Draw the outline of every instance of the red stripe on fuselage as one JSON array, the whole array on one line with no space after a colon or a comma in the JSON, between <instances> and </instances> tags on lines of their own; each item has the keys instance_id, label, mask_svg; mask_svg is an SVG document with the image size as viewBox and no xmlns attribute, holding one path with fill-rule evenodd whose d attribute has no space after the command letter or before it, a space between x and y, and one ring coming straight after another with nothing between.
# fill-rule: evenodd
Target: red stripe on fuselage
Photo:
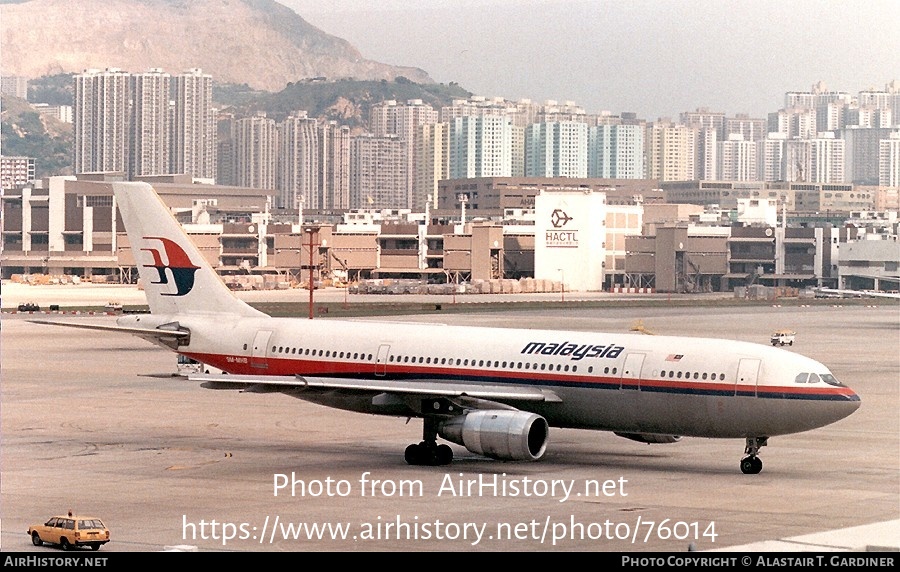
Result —
<instances>
[{"instance_id":1,"label":"red stripe on fuselage","mask_svg":"<svg viewBox=\"0 0 900 572\"><path fill-rule=\"evenodd\" d=\"M482 369L437 367L424 364L376 364L370 361L337 361L273 358L264 358L265 367L252 366L250 356L228 356L216 354L184 353L184 355L230 373L242 375L279 376L303 375L328 377L332 376L374 378L405 376L425 379L456 378L472 378L484 382L511 383L528 383L564 386L568 384L583 386L591 385L606 389L650 390L688 392L753 394L779 396L788 394L793 397L837 396L850 397L856 395L849 387L823 386L774 386L738 385L733 383L680 380L642 379L614 377L568 372L525 370Z\"/></svg>"}]
</instances>

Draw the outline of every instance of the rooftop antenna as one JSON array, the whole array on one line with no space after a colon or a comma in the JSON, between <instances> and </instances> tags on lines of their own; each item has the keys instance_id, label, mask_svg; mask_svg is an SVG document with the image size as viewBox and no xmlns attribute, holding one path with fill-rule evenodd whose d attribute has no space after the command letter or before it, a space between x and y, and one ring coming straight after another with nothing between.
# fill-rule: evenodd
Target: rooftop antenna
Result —
<instances>
[{"instance_id":1,"label":"rooftop antenna","mask_svg":"<svg viewBox=\"0 0 900 572\"><path fill-rule=\"evenodd\" d=\"M469 199L468 195L461 193L457 195L457 197L461 207L461 224L465 226L466 220L466 205Z\"/></svg>"}]
</instances>

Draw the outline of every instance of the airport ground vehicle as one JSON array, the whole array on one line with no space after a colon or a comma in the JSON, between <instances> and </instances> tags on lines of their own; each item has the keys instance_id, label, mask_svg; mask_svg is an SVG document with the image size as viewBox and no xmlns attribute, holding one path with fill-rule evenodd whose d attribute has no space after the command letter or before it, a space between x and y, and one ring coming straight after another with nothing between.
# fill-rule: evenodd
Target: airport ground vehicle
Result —
<instances>
[{"instance_id":1,"label":"airport ground vehicle","mask_svg":"<svg viewBox=\"0 0 900 572\"><path fill-rule=\"evenodd\" d=\"M781 346L788 345L792 346L795 338L796 333L791 330L784 329L775 331L771 336L770 341L773 346Z\"/></svg>"},{"instance_id":2,"label":"airport ground vehicle","mask_svg":"<svg viewBox=\"0 0 900 572\"><path fill-rule=\"evenodd\" d=\"M202 363L182 354L178 354L177 359L177 375L188 376L194 374L220 374L224 372L221 369L215 368Z\"/></svg>"},{"instance_id":3,"label":"airport ground vehicle","mask_svg":"<svg viewBox=\"0 0 900 572\"><path fill-rule=\"evenodd\" d=\"M92 516L74 515L70 511L67 515L53 516L43 524L29 527L28 532L34 546L40 546L45 543L58 545L64 550L68 550L74 547L89 546L93 550L97 550L110 539L109 531L100 518Z\"/></svg>"}]
</instances>

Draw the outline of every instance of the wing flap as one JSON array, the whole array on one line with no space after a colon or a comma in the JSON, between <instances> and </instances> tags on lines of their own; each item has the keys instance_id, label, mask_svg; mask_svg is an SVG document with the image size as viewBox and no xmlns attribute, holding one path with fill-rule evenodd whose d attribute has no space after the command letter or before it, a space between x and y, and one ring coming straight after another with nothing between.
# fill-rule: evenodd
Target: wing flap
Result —
<instances>
[{"instance_id":1,"label":"wing flap","mask_svg":"<svg viewBox=\"0 0 900 572\"><path fill-rule=\"evenodd\" d=\"M324 390L336 390L352 392L397 394L433 397L468 397L487 400L512 401L562 402L557 394L549 390L519 385L482 384L439 382L420 380L395 381L320 377L221 375L205 374L190 375L189 380L203 382L204 387L217 389L232 388L255 392L264 392L313 389Z\"/></svg>"}]
</instances>

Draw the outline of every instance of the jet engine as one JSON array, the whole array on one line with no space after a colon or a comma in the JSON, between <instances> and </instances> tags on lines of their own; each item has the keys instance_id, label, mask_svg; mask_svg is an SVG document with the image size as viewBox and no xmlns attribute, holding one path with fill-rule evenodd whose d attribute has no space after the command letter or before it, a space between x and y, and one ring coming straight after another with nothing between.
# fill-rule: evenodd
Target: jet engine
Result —
<instances>
[{"instance_id":1,"label":"jet engine","mask_svg":"<svg viewBox=\"0 0 900 572\"><path fill-rule=\"evenodd\" d=\"M639 442L651 444L672 443L680 441L683 438L680 436L660 434L640 433L625 433L615 432L616 435L622 437Z\"/></svg>"},{"instance_id":2,"label":"jet engine","mask_svg":"<svg viewBox=\"0 0 900 572\"><path fill-rule=\"evenodd\" d=\"M438 427L438 434L447 440L465 447L471 452L500 460L538 460L543 456L548 441L549 425L543 417L532 413L512 410L478 410L441 422Z\"/></svg>"}]
</instances>

